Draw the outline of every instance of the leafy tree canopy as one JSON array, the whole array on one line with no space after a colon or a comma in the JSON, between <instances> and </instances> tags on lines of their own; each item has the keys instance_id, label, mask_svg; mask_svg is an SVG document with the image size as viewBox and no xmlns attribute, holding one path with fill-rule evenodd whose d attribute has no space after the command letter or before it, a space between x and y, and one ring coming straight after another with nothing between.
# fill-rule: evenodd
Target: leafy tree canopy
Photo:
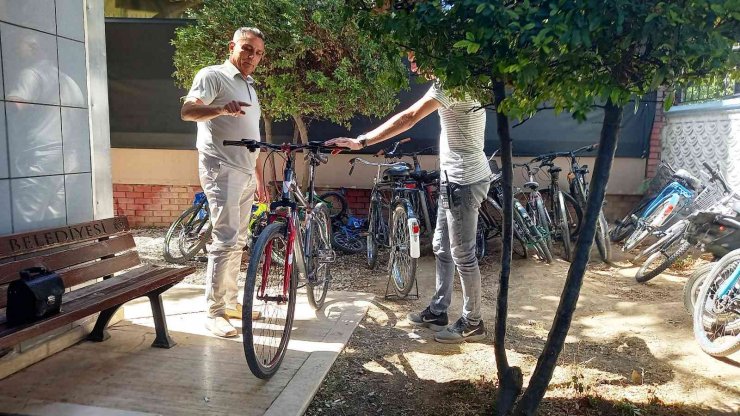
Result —
<instances>
[{"instance_id":1,"label":"leafy tree canopy","mask_svg":"<svg viewBox=\"0 0 740 416\"><path fill-rule=\"evenodd\" d=\"M278 120L289 118L321 118L345 125L355 115L382 116L391 111L397 103L396 94L407 85L406 71L396 50L390 50L373 40L351 18L347 20L340 10L344 3L340 0L206 0L201 8L190 13L195 23L178 29L172 42L176 49L174 58L176 83L188 89L198 70L205 66L222 63L228 56L228 42L236 29L243 26L256 26L266 35L266 54L254 75L259 89L263 112L269 119Z\"/></svg>"}]
</instances>

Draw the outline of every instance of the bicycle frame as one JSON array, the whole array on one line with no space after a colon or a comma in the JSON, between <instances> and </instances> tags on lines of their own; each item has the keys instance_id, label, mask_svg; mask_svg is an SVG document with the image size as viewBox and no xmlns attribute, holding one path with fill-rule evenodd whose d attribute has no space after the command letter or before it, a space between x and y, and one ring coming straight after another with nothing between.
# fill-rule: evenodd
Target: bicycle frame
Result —
<instances>
[{"instance_id":1,"label":"bicycle frame","mask_svg":"<svg viewBox=\"0 0 740 416\"><path fill-rule=\"evenodd\" d=\"M640 217L644 218L648 216L661 204L666 200L670 200L671 211L676 212L679 210L674 208L676 208L683 197L685 201L690 200L695 196L694 192L676 181L673 181L661 191L659 195L654 198L641 213Z\"/></svg>"}]
</instances>

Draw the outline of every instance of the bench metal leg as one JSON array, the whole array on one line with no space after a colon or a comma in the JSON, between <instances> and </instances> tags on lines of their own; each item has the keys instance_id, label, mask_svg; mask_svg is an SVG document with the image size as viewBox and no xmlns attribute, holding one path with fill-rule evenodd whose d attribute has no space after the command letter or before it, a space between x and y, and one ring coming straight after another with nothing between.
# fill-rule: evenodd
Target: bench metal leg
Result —
<instances>
[{"instance_id":1,"label":"bench metal leg","mask_svg":"<svg viewBox=\"0 0 740 416\"><path fill-rule=\"evenodd\" d=\"M114 315L121 305L117 305L117 306L101 311L98 317L95 325L91 333L88 335L87 340L95 342L101 342L106 340L111 337L106 329L110 321Z\"/></svg>"},{"instance_id":2,"label":"bench metal leg","mask_svg":"<svg viewBox=\"0 0 740 416\"><path fill-rule=\"evenodd\" d=\"M155 341L152 343L152 347L165 348L170 348L176 345L176 342L169 336L162 300L161 294L171 286L168 286L148 295L152 310L156 333Z\"/></svg>"}]
</instances>

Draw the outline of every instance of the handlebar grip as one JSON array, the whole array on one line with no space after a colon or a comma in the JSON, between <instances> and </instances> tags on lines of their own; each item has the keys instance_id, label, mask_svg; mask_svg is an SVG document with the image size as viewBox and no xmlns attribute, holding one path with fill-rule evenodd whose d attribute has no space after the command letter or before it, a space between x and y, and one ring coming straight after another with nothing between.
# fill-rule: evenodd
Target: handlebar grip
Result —
<instances>
[{"instance_id":1,"label":"handlebar grip","mask_svg":"<svg viewBox=\"0 0 740 416\"><path fill-rule=\"evenodd\" d=\"M591 151L596 149L600 146L598 145L600 144L596 143L589 146L588 150Z\"/></svg>"},{"instance_id":2,"label":"handlebar grip","mask_svg":"<svg viewBox=\"0 0 740 416\"><path fill-rule=\"evenodd\" d=\"M402 144L403 144L411 141L412 139L410 137L402 139L397 143Z\"/></svg>"},{"instance_id":3,"label":"handlebar grip","mask_svg":"<svg viewBox=\"0 0 740 416\"><path fill-rule=\"evenodd\" d=\"M239 140L224 140L223 143L226 146L239 146L244 144L245 143Z\"/></svg>"}]
</instances>

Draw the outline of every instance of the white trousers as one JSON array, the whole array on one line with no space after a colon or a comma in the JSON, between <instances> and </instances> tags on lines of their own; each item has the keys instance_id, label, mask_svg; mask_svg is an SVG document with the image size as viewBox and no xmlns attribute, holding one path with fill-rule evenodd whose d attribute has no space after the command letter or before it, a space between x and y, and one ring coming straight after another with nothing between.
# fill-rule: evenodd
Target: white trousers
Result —
<instances>
[{"instance_id":1,"label":"white trousers","mask_svg":"<svg viewBox=\"0 0 740 416\"><path fill-rule=\"evenodd\" d=\"M246 243L249 221L256 188L256 178L232 167L211 156L200 153L199 158L199 174L201 185L208 200L212 227L212 243L209 251L206 275L206 291L207 313L209 317L216 317L224 314L226 308L235 309L238 301L237 280L241 263L243 250Z\"/></svg>"}]
</instances>

